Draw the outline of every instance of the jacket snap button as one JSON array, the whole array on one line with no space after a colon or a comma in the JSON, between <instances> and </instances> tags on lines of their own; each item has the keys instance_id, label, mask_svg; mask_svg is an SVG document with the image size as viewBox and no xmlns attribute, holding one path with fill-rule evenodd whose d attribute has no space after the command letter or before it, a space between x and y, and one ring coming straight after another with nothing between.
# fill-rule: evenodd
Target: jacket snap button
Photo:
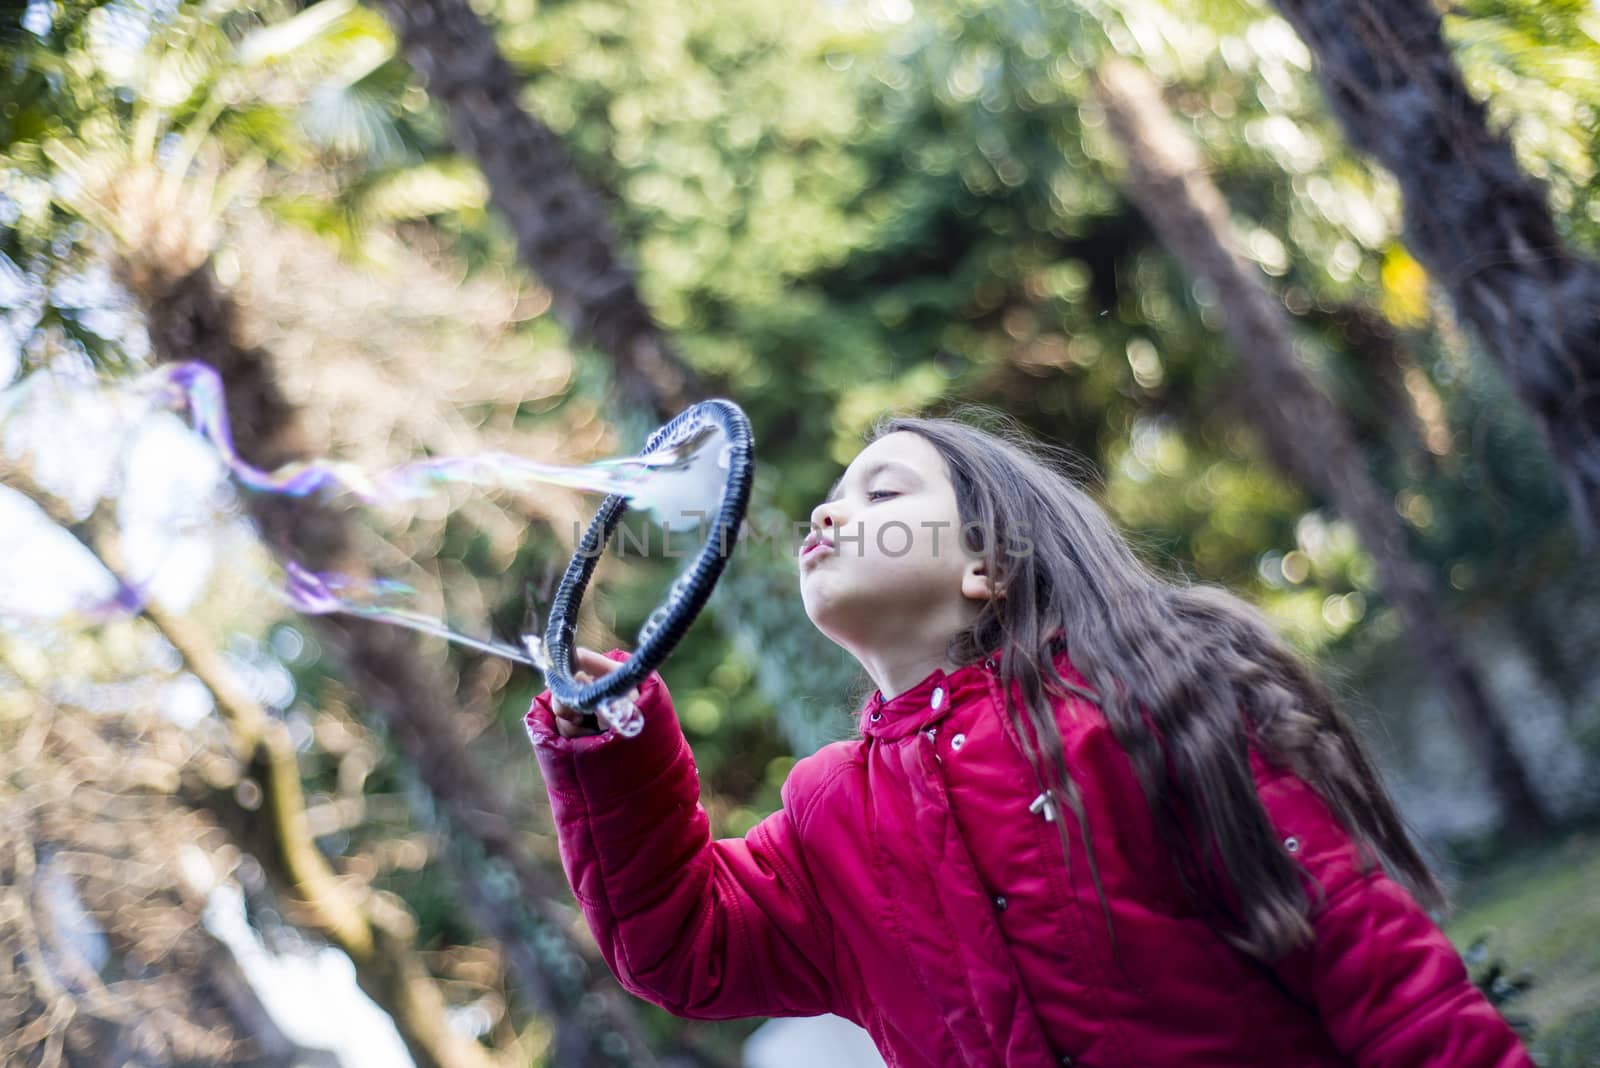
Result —
<instances>
[{"instance_id":1,"label":"jacket snap button","mask_svg":"<svg viewBox=\"0 0 1600 1068\"><path fill-rule=\"evenodd\" d=\"M936 687L932 692L930 700L931 708L937 710L942 706L945 694L943 687Z\"/></svg>"},{"instance_id":2,"label":"jacket snap button","mask_svg":"<svg viewBox=\"0 0 1600 1068\"><path fill-rule=\"evenodd\" d=\"M997 895L993 900L994 907L999 911L1005 911L1008 906L1007 899L1002 895Z\"/></svg>"},{"instance_id":3,"label":"jacket snap button","mask_svg":"<svg viewBox=\"0 0 1600 1068\"><path fill-rule=\"evenodd\" d=\"M1298 852L1300 848L1300 842L1298 838L1294 836L1290 836L1285 839L1283 844L1287 851L1292 854Z\"/></svg>"},{"instance_id":4,"label":"jacket snap button","mask_svg":"<svg viewBox=\"0 0 1600 1068\"><path fill-rule=\"evenodd\" d=\"M965 735L962 733L956 733L951 740L951 746L952 750L957 750L961 749L965 741Z\"/></svg>"},{"instance_id":5,"label":"jacket snap button","mask_svg":"<svg viewBox=\"0 0 1600 1068\"><path fill-rule=\"evenodd\" d=\"M1075 1063L1072 1057L1064 1055L1060 1060L1060 1064L1066 1068L1070 1068Z\"/></svg>"},{"instance_id":6,"label":"jacket snap button","mask_svg":"<svg viewBox=\"0 0 1600 1068\"><path fill-rule=\"evenodd\" d=\"M878 722L882 717L881 711L873 711L869 718L873 722Z\"/></svg>"}]
</instances>

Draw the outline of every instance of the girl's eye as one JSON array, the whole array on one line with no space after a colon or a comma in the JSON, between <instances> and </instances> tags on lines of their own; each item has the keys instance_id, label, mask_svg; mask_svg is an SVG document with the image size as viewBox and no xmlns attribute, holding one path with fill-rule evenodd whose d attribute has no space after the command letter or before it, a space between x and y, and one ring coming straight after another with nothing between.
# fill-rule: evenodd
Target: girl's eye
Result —
<instances>
[{"instance_id":1,"label":"girl's eye","mask_svg":"<svg viewBox=\"0 0 1600 1068\"><path fill-rule=\"evenodd\" d=\"M869 491L867 494L868 499L872 500L882 496L893 496L896 494L892 491Z\"/></svg>"}]
</instances>

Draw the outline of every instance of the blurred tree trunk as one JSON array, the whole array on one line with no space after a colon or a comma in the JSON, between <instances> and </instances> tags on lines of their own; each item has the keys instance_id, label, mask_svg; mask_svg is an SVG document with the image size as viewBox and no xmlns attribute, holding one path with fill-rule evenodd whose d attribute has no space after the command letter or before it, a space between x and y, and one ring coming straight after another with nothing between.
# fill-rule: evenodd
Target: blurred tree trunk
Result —
<instances>
[{"instance_id":1,"label":"blurred tree trunk","mask_svg":"<svg viewBox=\"0 0 1600 1068\"><path fill-rule=\"evenodd\" d=\"M1516 832L1545 832L1551 822L1544 804L1532 788L1506 728L1442 609L1431 577L1409 552L1407 533L1387 493L1376 484L1341 413L1298 364L1285 311L1238 248L1224 199L1204 170L1198 152L1174 122L1152 77L1142 68L1121 60L1108 60L1097 74L1095 90L1128 163L1127 190L1169 250L1193 277L1205 279L1216 288L1230 338L1245 367L1255 421L1273 458L1291 477L1323 494L1353 526L1376 564L1384 593L1402 614L1417 651L1453 705L1466 738L1500 800L1506 828Z\"/></svg>"},{"instance_id":2,"label":"blurred tree trunk","mask_svg":"<svg viewBox=\"0 0 1600 1068\"><path fill-rule=\"evenodd\" d=\"M1407 246L1449 295L1459 317L1471 327L1531 411L1558 463L1578 527L1590 541L1600 530L1600 265L1563 245L1540 185L1520 170L1509 140L1489 129L1484 106L1470 95L1444 41L1438 7L1430 0L1272 0L1311 49L1331 107L1354 147L1373 156L1398 179L1404 196Z\"/></svg>"},{"instance_id":3,"label":"blurred tree trunk","mask_svg":"<svg viewBox=\"0 0 1600 1068\"><path fill-rule=\"evenodd\" d=\"M407 58L448 112L453 140L462 153L476 163L489 183L491 198L513 230L521 263L551 291L553 310L576 341L593 345L612 361L625 408L648 412L661 422L703 397L703 390L638 295L632 271L625 262L602 201L578 171L560 138L519 104L519 81L500 52L491 32L465 0L382 0L381 7L398 30Z\"/></svg>"},{"instance_id":4,"label":"blurred tree trunk","mask_svg":"<svg viewBox=\"0 0 1600 1068\"><path fill-rule=\"evenodd\" d=\"M379 716L427 788L446 823L445 853L475 926L500 944L510 972L534 1009L548 1018L556 1031L555 1063L575 1066L652 1063L631 1007L586 963L551 904L566 892L562 883L540 869L521 846L505 802L473 763L449 714L454 705L450 689L420 654L409 631L337 615L316 617L317 628L344 662L344 677L369 714ZM185 272L130 258L120 272L145 311L153 352L159 360L203 359L217 370L225 383L227 411L239 455L249 463L269 470L309 453L294 410L277 386L268 353L235 342L235 308L219 286L208 260ZM245 501L269 548L310 568L359 574L365 567L352 557L345 517L312 501L265 494L245 494Z\"/></svg>"}]
</instances>

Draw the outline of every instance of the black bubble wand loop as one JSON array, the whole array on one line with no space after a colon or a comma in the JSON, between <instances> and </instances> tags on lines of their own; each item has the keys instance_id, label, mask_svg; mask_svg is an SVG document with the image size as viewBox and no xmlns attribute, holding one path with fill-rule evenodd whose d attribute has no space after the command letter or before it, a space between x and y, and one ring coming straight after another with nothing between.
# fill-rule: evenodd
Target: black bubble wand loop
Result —
<instances>
[{"instance_id":1,"label":"black bubble wand loop","mask_svg":"<svg viewBox=\"0 0 1600 1068\"><path fill-rule=\"evenodd\" d=\"M625 695L657 668L675 648L704 606L733 551L747 509L753 481L753 438L746 414L733 402L720 398L701 402L683 411L652 434L638 458L613 462L616 466L647 465L652 478L631 500L634 507L646 506L668 526L683 525L672 517L706 516L682 506L708 500L707 490L721 484L720 500L705 541L690 567L675 580L665 597L640 630L635 650L617 669L599 679L584 684L573 677L573 644L579 607L601 550L630 506L630 494L612 494L603 501L577 547L552 601L544 637L527 639L554 697L566 706L594 711L602 724L625 736L637 735L643 726L642 716Z\"/></svg>"}]
</instances>

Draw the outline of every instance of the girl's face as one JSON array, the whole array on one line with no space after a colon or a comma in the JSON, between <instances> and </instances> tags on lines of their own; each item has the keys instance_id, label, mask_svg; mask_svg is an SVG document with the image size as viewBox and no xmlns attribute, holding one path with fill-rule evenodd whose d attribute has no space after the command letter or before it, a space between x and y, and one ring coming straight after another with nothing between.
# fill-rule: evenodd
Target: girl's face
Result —
<instances>
[{"instance_id":1,"label":"girl's face","mask_svg":"<svg viewBox=\"0 0 1600 1068\"><path fill-rule=\"evenodd\" d=\"M990 593L982 559L963 549L960 517L945 461L932 444L916 433L902 431L880 437L854 458L826 501L815 508L811 516L812 536L801 546L798 561L801 593L808 616L825 635L854 654L884 655L897 649L937 649L975 617ZM810 549L817 538L832 544L831 548Z\"/></svg>"}]
</instances>

